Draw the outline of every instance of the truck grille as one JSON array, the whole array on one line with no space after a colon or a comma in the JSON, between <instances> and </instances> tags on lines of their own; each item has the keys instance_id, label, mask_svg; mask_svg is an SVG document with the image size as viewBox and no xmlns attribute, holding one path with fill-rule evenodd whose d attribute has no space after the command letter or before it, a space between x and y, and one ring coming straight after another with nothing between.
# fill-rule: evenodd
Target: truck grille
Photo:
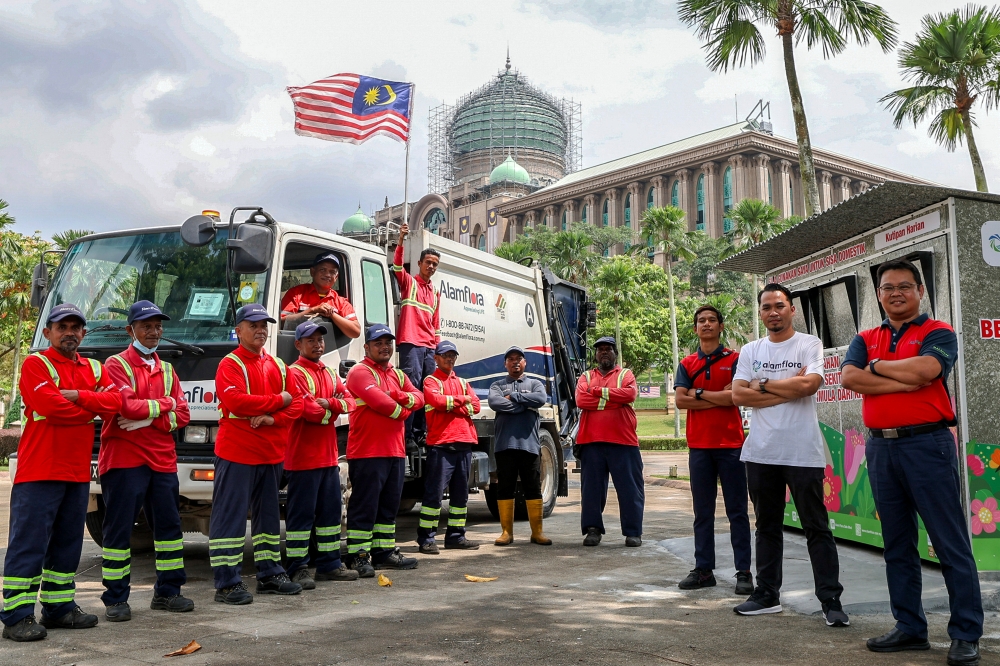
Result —
<instances>
[{"instance_id":1,"label":"truck grille","mask_svg":"<svg viewBox=\"0 0 1000 666\"><path fill-rule=\"evenodd\" d=\"M214 444L210 443L202 444L196 444L181 442L177 431L173 435L178 457L214 457ZM100 449L101 439L101 431L99 427L95 427L95 432L92 453L93 457L97 458Z\"/></svg>"}]
</instances>

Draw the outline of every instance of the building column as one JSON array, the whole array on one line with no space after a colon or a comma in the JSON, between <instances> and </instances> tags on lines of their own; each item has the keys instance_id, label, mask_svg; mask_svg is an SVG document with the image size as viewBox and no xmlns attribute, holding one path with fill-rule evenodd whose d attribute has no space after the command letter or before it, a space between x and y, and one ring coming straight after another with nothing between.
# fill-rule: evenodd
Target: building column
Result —
<instances>
[{"instance_id":1,"label":"building column","mask_svg":"<svg viewBox=\"0 0 1000 666\"><path fill-rule=\"evenodd\" d=\"M851 197L851 181L849 177L845 176L839 176L834 179L836 199L836 203L841 203L847 200Z\"/></svg>"},{"instance_id":2,"label":"building column","mask_svg":"<svg viewBox=\"0 0 1000 666\"><path fill-rule=\"evenodd\" d=\"M556 218L558 211L557 205L549 205L544 207L541 221L543 225L547 226L551 229L558 229L560 220Z\"/></svg>"},{"instance_id":3,"label":"building column","mask_svg":"<svg viewBox=\"0 0 1000 666\"><path fill-rule=\"evenodd\" d=\"M742 200L749 197L747 179L747 174L748 170L746 157L743 155L735 155L730 157L728 161L733 173L732 205L735 207Z\"/></svg>"},{"instance_id":4,"label":"building column","mask_svg":"<svg viewBox=\"0 0 1000 666\"><path fill-rule=\"evenodd\" d=\"M690 181L691 171L687 169L682 169L675 172L674 175L678 181L678 202L677 207L684 211L687 217L689 229L694 229L694 222L691 221L696 218L696 210L692 204L691 185ZM671 193L665 190L663 200L666 203L671 202Z\"/></svg>"},{"instance_id":5,"label":"building column","mask_svg":"<svg viewBox=\"0 0 1000 666\"><path fill-rule=\"evenodd\" d=\"M780 160L778 164L778 173L779 175L777 187L781 190L774 198L781 202L780 207L783 217L787 217L792 214L792 202L790 190L792 174L792 163L787 160Z\"/></svg>"},{"instance_id":6,"label":"building column","mask_svg":"<svg viewBox=\"0 0 1000 666\"><path fill-rule=\"evenodd\" d=\"M524 224L524 229L531 228L535 228L538 223L539 217L539 212L536 210L532 210L525 213Z\"/></svg>"},{"instance_id":7,"label":"building column","mask_svg":"<svg viewBox=\"0 0 1000 666\"><path fill-rule=\"evenodd\" d=\"M705 232L715 239L722 235L721 190L717 182L718 166L715 162L707 162L701 165L701 172L704 177L704 210Z\"/></svg>"},{"instance_id":8,"label":"building column","mask_svg":"<svg viewBox=\"0 0 1000 666\"><path fill-rule=\"evenodd\" d=\"M821 171L819 174L819 185L821 201L821 209L824 211L833 206L833 174L827 171Z\"/></svg>"},{"instance_id":9,"label":"building column","mask_svg":"<svg viewBox=\"0 0 1000 666\"><path fill-rule=\"evenodd\" d=\"M618 210L620 203L620 189L616 188L612 188L605 191L604 195L608 200L608 227L617 227L621 225L621 216ZM597 215L603 215L603 202ZM603 219L599 217L598 227L602 223Z\"/></svg>"},{"instance_id":10,"label":"building column","mask_svg":"<svg viewBox=\"0 0 1000 666\"><path fill-rule=\"evenodd\" d=\"M588 194L583 199L583 205L587 206L588 218L587 222L592 225L599 226L600 222L600 212L597 210L600 204L600 197L596 194ZM581 222L582 220L582 208L581 210Z\"/></svg>"},{"instance_id":11,"label":"building column","mask_svg":"<svg viewBox=\"0 0 1000 666\"><path fill-rule=\"evenodd\" d=\"M767 187L770 157L762 152L753 158L753 174L751 179L752 183L753 196L758 199L768 203L768 191Z\"/></svg>"},{"instance_id":12,"label":"building column","mask_svg":"<svg viewBox=\"0 0 1000 666\"><path fill-rule=\"evenodd\" d=\"M631 210L630 214L631 222L631 227L633 231L633 244L639 236L638 231L641 225L640 223L645 207L645 188L643 182L635 181L628 184L628 191L631 196ZM624 225L624 211L622 224Z\"/></svg>"},{"instance_id":13,"label":"building column","mask_svg":"<svg viewBox=\"0 0 1000 666\"><path fill-rule=\"evenodd\" d=\"M514 214L515 215L510 215L505 218L505 224L502 237L502 242L513 242L518 235L518 226L521 222L522 216Z\"/></svg>"},{"instance_id":14,"label":"building column","mask_svg":"<svg viewBox=\"0 0 1000 666\"><path fill-rule=\"evenodd\" d=\"M578 213L576 200L569 200L563 203L563 208L567 215L567 230L575 223L579 220L575 217ZM561 215L560 213L559 224L559 228L561 231Z\"/></svg>"},{"instance_id":15,"label":"building column","mask_svg":"<svg viewBox=\"0 0 1000 666\"><path fill-rule=\"evenodd\" d=\"M650 179L649 183L654 189L654 199L653 203L655 207L662 207L666 205L667 199L667 194L666 190L668 186L669 179L661 174Z\"/></svg>"},{"instance_id":16,"label":"building column","mask_svg":"<svg viewBox=\"0 0 1000 666\"><path fill-rule=\"evenodd\" d=\"M864 193L868 190L870 186L868 182L862 181L856 181L852 184L852 188L855 195Z\"/></svg>"}]
</instances>

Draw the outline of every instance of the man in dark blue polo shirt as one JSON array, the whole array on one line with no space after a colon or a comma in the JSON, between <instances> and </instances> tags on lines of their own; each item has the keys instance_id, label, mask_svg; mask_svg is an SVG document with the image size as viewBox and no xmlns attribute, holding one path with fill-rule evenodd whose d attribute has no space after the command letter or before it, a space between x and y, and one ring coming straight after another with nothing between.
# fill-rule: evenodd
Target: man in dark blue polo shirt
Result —
<instances>
[{"instance_id":1,"label":"man in dark blue polo shirt","mask_svg":"<svg viewBox=\"0 0 1000 666\"><path fill-rule=\"evenodd\" d=\"M924 290L918 270L909 261L895 260L882 264L877 273L879 300L887 316L879 327L861 332L853 340L843 363L842 386L863 395L863 420L869 431L866 454L869 476L882 527L887 578L895 627L885 635L867 640L867 648L876 652L929 649L927 624L921 603L921 569L918 551L917 513L922 519L941 564L950 600L951 617L948 630L952 641L947 664L969 666L979 663L978 641L983 632L983 613L977 569L971 548L961 496L960 470L955 439L949 427L957 424L945 381L957 358L958 346L955 331L946 323L919 313Z\"/></svg>"}]
</instances>

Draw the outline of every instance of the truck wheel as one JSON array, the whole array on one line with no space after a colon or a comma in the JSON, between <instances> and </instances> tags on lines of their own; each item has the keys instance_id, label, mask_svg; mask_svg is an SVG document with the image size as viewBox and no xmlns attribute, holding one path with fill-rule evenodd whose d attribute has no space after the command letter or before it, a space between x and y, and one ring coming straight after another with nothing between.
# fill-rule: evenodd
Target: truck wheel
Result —
<instances>
[{"instance_id":1,"label":"truck wheel","mask_svg":"<svg viewBox=\"0 0 1000 666\"><path fill-rule=\"evenodd\" d=\"M136 553L154 550L154 539L152 530L141 510L139 516L133 528L130 543L131 550ZM106 506L101 495L97 495L97 510L86 514L85 524L88 532L93 540L99 547L103 547L103 524L106 514Z\"/></svg>"},{"instance_id":2,"label":"truck wheel","mask_svg":"<svg viewBox=\"0 0 1000 666\"><path fill-rule=\"evenodd\" d=\"M105 505L102 498L99 494L97 497L97 510L86 514L86 520L85 522L87 530L92 539L98 546L103 548L103 522L106 511Z\"/></svg>"},{"instance_id":3,"label":"truck wheel","mask_svg":"<svg viewBox=\"0 0 1000 666\"><path fill-rule=\"evenodd\" d=\"M401 515L407 513L413 509L418 500L410 498L410 499L405 498L401 499L399 508L397 513Z\"/></svg>"},{"instance_id":4,"label":"truck wheel","mask_svg":"<svg viewBox=\"0 0 1000 666\"><path fill-rule=\"evenodd\" d=\"M339 460L339 471L341 479L342 508L341 523L341 535L346 539L347 529L346 518L348 506L352 491L348 470L349 464L345 457L341 456Z\"/></svg>"},{"instance_id":5,"label":"truck wheel","mask_svg":"<svg viewBox=\"0 0 1000 666\"><path fill-rule=\"evenodd\" d=\"M541 448L540 453L540 481L543 504L543 517L549 517L555 508L557 499L559 476L558 462L559 458L555 442L549 432L543 429L540 433Z\"/></svg>"},{"instance_id":6,"label":"truck wheel","mask_svg":"<svg viewBox=\"0 0 1000 666\"><path fill-rule=\"evenodd\" d=\"M491 483L484 491L484 496L490 513L494 520L499 520L499 517L497 501L497 483Z\"/></svg>"}]
</instances>

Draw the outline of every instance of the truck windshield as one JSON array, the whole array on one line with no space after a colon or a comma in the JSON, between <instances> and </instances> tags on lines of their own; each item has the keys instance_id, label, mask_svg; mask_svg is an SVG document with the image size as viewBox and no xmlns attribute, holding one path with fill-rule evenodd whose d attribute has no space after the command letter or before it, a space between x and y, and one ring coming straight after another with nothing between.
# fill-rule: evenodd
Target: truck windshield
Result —
<instances>
[{"instance_id":1,"label":"truck windshield","mask_svg":"<svg viewBox=\"0 0 1000 666\"><path fill-rule=\"evenodd\" d=\"M183 243L178 232L149 233L108 237L77 243L69 249L55 275L39 320L44 323L51 308L60 303L74 303L86 314L88 332L83 347L121 347L129 345L130 339L125 330L128 307L137 300L152 300L171 320L163 322L164 336L182 342L198 344L231 343L233 336L233 319L226 286L226 231L221 229L213 242L201 247L192 247ZM267 273L253 275L234 275L233 283L239 305L254 302L263 304ZM38 327L33 344L36 349L49 345Z\"/></svg>"}]
</instances>

